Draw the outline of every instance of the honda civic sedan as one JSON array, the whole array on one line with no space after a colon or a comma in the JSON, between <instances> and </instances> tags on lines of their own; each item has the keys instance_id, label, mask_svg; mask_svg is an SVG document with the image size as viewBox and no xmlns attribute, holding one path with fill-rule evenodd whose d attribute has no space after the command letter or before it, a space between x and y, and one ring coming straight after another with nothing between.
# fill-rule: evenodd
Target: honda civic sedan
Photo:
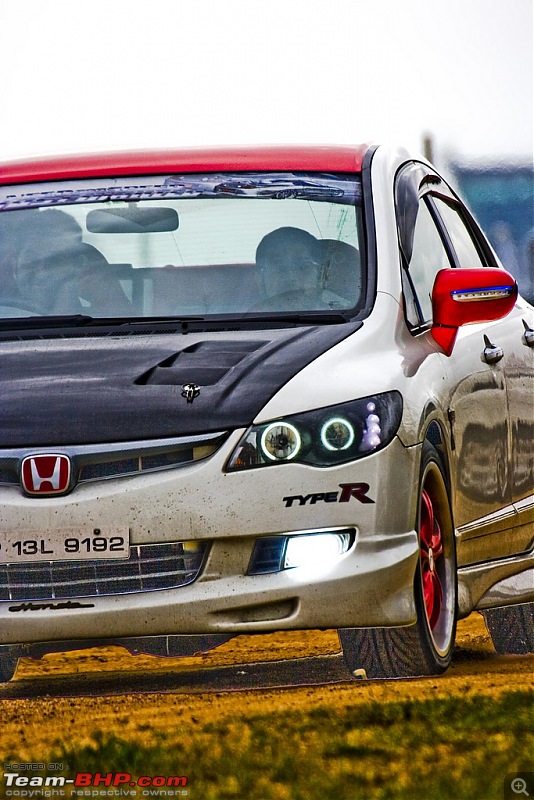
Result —
<instances>
[{"instance_id":1,"label":"honda civic sedan","mask_svg":"<svg viewBox=\"0 0 534 800\"><path fill-rule=\"evenodd\" d=\"M428 161L403 149L366 146L244 148L118 153L13 162L0 165L0 353L2 376L0 428L0 680L10 680L20 657L108 644L121 644L131 652L173 656L205 651L240 633L337 628L348 670L358 678L401 678L441 673L451 664L457 619L481 610L499 653L533 651L534 549L534 311L454 190Z\"/></svg>"}]
</instances>

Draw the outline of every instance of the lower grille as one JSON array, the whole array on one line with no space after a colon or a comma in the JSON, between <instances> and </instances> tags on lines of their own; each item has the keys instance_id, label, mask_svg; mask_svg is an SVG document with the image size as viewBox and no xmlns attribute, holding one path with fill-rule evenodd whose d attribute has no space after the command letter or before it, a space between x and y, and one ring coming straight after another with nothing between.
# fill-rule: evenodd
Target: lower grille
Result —
<instances>
[{"instance_id":1,"label":"lower grille","mask_svg":"<svg viewBox=\"0 0 534 800\"><path fill-rule=\"evenodd\" d=\"M0 564L0 600L26 600L72 598L118 595L182 587L192 582L198 577L207 548L206 543L189 542L131 546L128 560L101 560L34 562L23 564Z\"/></svg>"}]
</instances>

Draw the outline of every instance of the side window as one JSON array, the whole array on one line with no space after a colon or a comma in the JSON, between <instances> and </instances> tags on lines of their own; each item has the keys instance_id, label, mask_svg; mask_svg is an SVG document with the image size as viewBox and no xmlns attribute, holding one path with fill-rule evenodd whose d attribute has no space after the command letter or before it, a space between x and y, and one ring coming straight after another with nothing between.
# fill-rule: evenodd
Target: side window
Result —
<instances>
[{"instance_id":1,"label":"side window","mask_svg":"<svg viewBox=\"0 0 534 800\"><path fill-rule=\"evenodd\" d=\"M415 224L412 252L409 264L409 275L419 303L422 318L421 322L426 322L432 318L431 294L436 274L440 270L444 268L450 268L451 264L438 230L425 201L421 199L419 206Z\"/></svg>"},{"instance_id":2,"label":"side window","mask_svg":"<svg viewBox=\"0 0 534 800\"><path fill-rule=\"evenodd\" d=\"M444 223L449 235L457 257L459 267L468 268L477 268L484 267L485 265L467 228L465 223L456 207L448 203L437 197L432 197L433 201Z\"/></svg>"}]
</instances>

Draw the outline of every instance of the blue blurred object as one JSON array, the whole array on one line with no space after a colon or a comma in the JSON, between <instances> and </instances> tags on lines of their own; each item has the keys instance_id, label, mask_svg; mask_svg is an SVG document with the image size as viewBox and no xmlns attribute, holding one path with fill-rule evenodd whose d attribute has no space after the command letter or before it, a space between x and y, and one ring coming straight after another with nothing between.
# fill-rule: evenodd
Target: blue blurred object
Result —
<instances>
[{"instance_id":1,"label":"blue blurred object","mask_svg":"<svg viewBox=\"0 0 534 800\"><path fill-rule=\"evenodd\" d=\"M459 191L486 232L505 269L509 270L517 279L521 293L530 303L534 303L534 165L517 165L505 164L478 166L450 163L449 167L456 181Z\"/></svg>"}]
</instances>

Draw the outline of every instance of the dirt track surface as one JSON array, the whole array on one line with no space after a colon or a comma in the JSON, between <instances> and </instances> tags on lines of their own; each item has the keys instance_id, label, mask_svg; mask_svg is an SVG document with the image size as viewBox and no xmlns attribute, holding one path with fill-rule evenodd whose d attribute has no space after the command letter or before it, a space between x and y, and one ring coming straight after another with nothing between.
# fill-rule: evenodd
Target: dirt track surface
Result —
<instances>
[{"instance_id":1,"label":"dirt track surface","mask_svg":"<svg viewBox=\"0 0 534 800\"><path fill-rule=\"evenodd\" d=\"M499 656L494 652L481 616L475 613L458 625L456 654L452 666L444 676L406 681L355 681L349 676L340 656L338 639L335 631L314 631L237 637L214 651L195 657L168 659L145 656L131 656L121 648L105 648L49 655L38 661L21 660L14 681L0 688L0 757L15 756L20 760L43 759L57 740L81 746L89 742L94 731L114 732L122 738L149 743L161 732L183 736L187 729L211 720L297 709L305 711L324 704L340 708L368 702L386 703L403 699L498 694L511 689L525 689L534 687L534 658L527 656Z\"/></svg>"}]
</instances>

